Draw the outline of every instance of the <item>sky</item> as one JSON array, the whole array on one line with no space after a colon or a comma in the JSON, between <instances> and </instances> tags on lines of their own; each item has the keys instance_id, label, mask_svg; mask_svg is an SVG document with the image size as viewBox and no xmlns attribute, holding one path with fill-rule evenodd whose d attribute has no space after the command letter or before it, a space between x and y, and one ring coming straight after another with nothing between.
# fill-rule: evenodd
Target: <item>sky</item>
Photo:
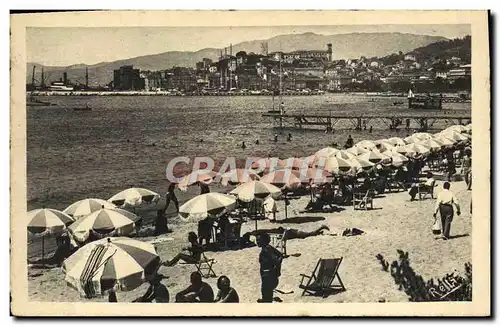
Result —
<instances>
[{"instance_id":1,"label":"sky","mask_svg":"<svg viewBox=\"0 0 500 326\"><path fill-rule=\"evenodd\" d=\"M93 64L170 51L195 51L205 48L222 48L245 41L262 40L285 34L300 34L308 32L327 35L361 32L371 33L376 32L395 32L439 36L450 38L462 37L470 33L470 25L356 25L333 26L277 26L267 27L263 26L253 27L122 27L104 28L100 27L30 28L26 29L27 43L27 61L49 66L64 66L76 64Z\"/></svg>"}]
</instances>

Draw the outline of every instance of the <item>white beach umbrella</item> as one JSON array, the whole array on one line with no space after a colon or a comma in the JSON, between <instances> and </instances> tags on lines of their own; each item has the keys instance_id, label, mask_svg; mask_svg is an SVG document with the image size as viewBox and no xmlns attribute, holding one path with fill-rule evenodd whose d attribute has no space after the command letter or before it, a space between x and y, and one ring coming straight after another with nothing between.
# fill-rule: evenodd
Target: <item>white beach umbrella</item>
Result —
<instances>
[{"instance_id":1,"label":"white beach umbrella","mask_svg":"<svg viewBox=\"0 0 500 326\"><path fill-rule=\"evenodd\" d=\"M187 221L191 220L198 221L202 220L208 217L216 217L223 213L228 212L234 209L236 205L236 198L233 196L214 192L200 195L197 196L188 201L179 208L179 214L182 220Z\"/></svg>"},{"instance_id":2,"label":"white beach umbrella","mask_svg":"<svg viewBox=\"0 0 500 326\"><path fill-rule=\"evenodd\" d=\"M433 139L429 139L421 142L419 142L416 144L422 145L429 148L430 149L434 151L437 150L441 149L443 145L435 140Z\"/></svg>"},{"instance_id":3,"label":"white beach umbrella","mask_svg":"<svg viewBox=\"0 0 500 326\"><path fill-rule=\"evenodd\" d=\"M102 209L102 207L107 208L117 208L113 203L102 199L88 198L76 202L67 207L63 212L73 217L73 218L78 219L82 217L90 214L95 211Z\"/></svg>"},{"instance_id":4,"label":"white beach umbrella","mask_svg":"<svg viewBox=\"0 0 500 326\"><path fill-rule=\"evenodd\" d=\"M396 166L394 167L399 167L409 161L409 159L405 156L401 154L396 152L392 152L391 155L391 165Z\"/></svg>"},{"instance_id":5,"label":"white beach umbrella","mask_svg":"<svg viewBox=\"0 0 500 326\"><path fill-rule=\"evenodd\" d=\"M407 147L407 145L403 146L398 146L392 149L392 152L397 153L404 155L408 157L412 157L416 152Z\"/></svg>"},{"instance_id":6,"label":"white beach umbrella","mask_svg":"<svg viewBox=\"0 0 500 326\"><path fill-rule=\"evenodd\" d=\"M331 147L325 147L325 148L318 150L315 154L316 157L327 157L334 156L341 150Z\"/></svg>"},{"instance_id":7,"label":"white beach umbrella","mask_svg":"<svg viewBox=\"0 0 500 326\"><path fill-rule=\"evenodd\" d=\"M369 152L361 155L360 154L359 158L366 161L369 161L376 164L377 163L381 163L386 162L391 160L385 155L379 151L375 149L374 149Z\"/></svg>"},{"instance_id":8,"label":"white beach umbrella","mask_svg":"<svg viewBox=\"0 0 500 326\"><path fill-rule=\"evenodd\" d=\"M260 181L251 181L246 183L242 184L230 192L230 194L236 195L238 199L244 202L250 202L257 198L260 199L265 199L270 196L276 199L281 195L281 189L271 184Z\"/></svg>"},{"instance_id":9,"label":"white beach umbrella","mask_svg":"<svg viewBox=\"0 0 500 326\"><path fill-rule=\"evenodd\" d=\"M454 144L455 143L451 140L441 135L439 135L435 137L434 136L433 140L442 146L448 148L453 146Z\"/></svg>"},{"instance_id":10,"label":"white beach umbrella","mask_svg":"<svg viewBox=\"0 0 500 326\"><path fill-rule=\"evenodd\" d=\"M370 140L364 140L359 142L355 145L355 146L367 149L372 149L376 147L376 143Z\"/></svg>"},{"instance_id":11,"label":"white beach umbrella","mask_svg":"<svg viewBox=\"0 0 500 326\"><path fill-rule=\"evenodd\" d=\"M369 161L363 159L359 157L357 157L349 160L349 162L351 165L355 173L358 173L362 171L366 171L369 170L375 166L375 164Z\"/></svg>"},{"instance_id":12,"label":"white beach umbrella","mask_svg":"<svg viewBox=\"0 0 500 326\"><path fill-rule=\"evenodd\" d=\"M177 185L178 188L182 191L186 191L189 186L197 184L202 183L207 185L212 183L217 174L216 172L211 171L207 173L202 170L197 170L199 171L194 171L185 176L181 179Z\"/></svg>"},{"instance_id":13,"label":"white beach umbrella","mask_svg":"<svg viewBox=\"0 0 500 326\"><path fill-rule=\"evenodd\" d=\"M288 169L281 169L279 170L275 170L267 174L263 175L260 179L260 181L274 185L278 187L285 187L290 189L295 188L301 185L302 182L298 176L292 172L296 170Z\"/></svg>"},{"instance_id":14,"label":"white beach umbrella","mask_svg":"<svg viewBox=\"0 0 500 326\"><path fill-rule=\"evenodd\" d=\"M258 180L261 178L250 169L234 169L222 174L221 183L224 186L241 184L251 180Z\"/></svg>"},{"instance_id":15,"label":"white beach umbrella","mask_svg":"<svg viewBox=\"0 0 500 326\"><path fill-rule=\"evenodd\" d=\"M352 167L348 160L333 156L334 157L328 157L325 162L324 166L318 165L317 167L326 171L333 174L340 174L340 173L349 171Z\"/></svg>"},{"instance_id":16,"label":"white beach umbrella","mask_svg":"<svg viewBox=\"0 0 500 326\"><path fill-rule=\"evenodd\" d=\"M113 288L119 291L129 291L135 289L145 282L146 278L150 275L155 275L157 270L160 265L160 258L153 244L148 243L124 237L108 238L95 241L85 245L64 261L62 268L65 274L65 280L69 286L77 290L82 297L91 298L102 296L104 292Z\"/></svg>"},{"instance_id":17,"label":"white beach umbrella","mask_svg":"<svg viewBox=\"0 0 500 326\"><path fill-rule=\"evenodd\" d=\"M346 150L340 150L335 156L342 159L347 160L351 159L355 157L356 157L356 155L351 153Z\"/></svg>"},{"instance_id":18,"label":"white beach umbrella","mask_svg":"<svg viewBox=\"0 0 500 326\"><path fill-rule=\"evenodd\" d=\"M346 149L346 151L357 156L358 156L365 153L369 152L369 150L365 148L356 146L353 146L353 147Z\"/></svg>"},{"instance_id":19,"label":"white beach umbrella","mask_svg":"<svg viewBox=\"0 0 500 326\"><path fill-rule=\"evenodd\" d=\"M432 134L425 132L418 132L420 133L416 133L410 136L416 140L424 140L431 139L433 137Z\"/></svg>"},{"instance_id":20,"label":"white beach umbrella","mask_svg":"<svg viewBox=\"0 0 500 326\"><path fill-rule=\"evenodd\" d=\"M77 220L69 228L69 230L77 241L82 242L87 240L91 232L99 236L119 236L128 235L135 230L135 223L139 221L140 217L128 211L117 208L113 209L105 208L101 208L101 209Z\"/></svg>"},{"instance_id":21,"label":"white beach umbrella","mask_svg":"<svg viewBox=\"0 0 500 326\"><path fill-rule=\"evenodd\" d=\"M160 198L159 194L150 190L143 188L130 188L117 193L107 201L119 206L123 206L127 205L132 207L136 207L142 204L148 204L153 202L157 202Z\"/></svg>"},{"instance_id":22,"label":"white beach umbrella","mask_svg":"<svg viewBox=\"0 0 500 326\"><path fill-rule=\"evenodd\" d=\"M382 153L387 152L385 151L390 151L396 146L394 146L390 143L386 141L382 141L384 142L380 142L377 146L377 149Z\"/></svg>"},{"instance_id":23,"label":"white beach umbrella","mask_svg":"<svg viewBox=\"0 0 500 326\"><path fill-rule=\"evenodd\" d=\"M442 132L441 136L449 139L455 142L465 141L469 140L469 137L465 136L468 134L463 134L453 131L450 131L446 132Z\"/></svg>"},{"instance_id":24,"label":"white beach umbrella","mask_svg":"<svg viewBox=\"0 0 500 326\"><path fill-rule=\"evenodd\" d=\"M407 150L410 150L414 152L415 153L425 155L429 153L430 153L430 149L424 146L415 143L406 146Z\"/></svg>"},{"instance_id":25,"label":"white beach umbrella","mask_svg":"<svg viewBox=\"0 0 500 326\"><path fill-rule=\"evenodd\" d=\"M405 141L401 138L397 137L393 137L388 139L388 142L394 146L404 146L406 145Z\"/></svg>"},{"instance_id":26,"label":"white beach umbrella","mask_svg":"<svg viewBox=\"0 0 500 326\"><path fill-rule=\"evenodd\" d=\"M454 125L445 129L445 132L451 132L449 131L461 133L463 132L467 132L468 130L469 129L465 126L461 125Z\"/></svg>"}]
</instances>

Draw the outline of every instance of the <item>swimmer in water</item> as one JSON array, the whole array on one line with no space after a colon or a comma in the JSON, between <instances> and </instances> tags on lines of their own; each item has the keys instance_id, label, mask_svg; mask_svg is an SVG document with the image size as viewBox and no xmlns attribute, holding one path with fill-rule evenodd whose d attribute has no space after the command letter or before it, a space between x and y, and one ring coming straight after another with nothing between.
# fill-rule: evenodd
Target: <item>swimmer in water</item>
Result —
<instances>
[{"instance_id":1,"label":"swimmer in water","mask_svg":"<svg viewBox=\"0 0 500 326\"><path fill-rule=\"evenodd\" d=\"M243 140L241 147L243 149L247 148L246 147L245 143Z\"/></svg>"},{"instance_id":2,"label":"swimmer in water","mask_svg":"<svg viewBox=\"0 0 500 326\"><path fill-rule=\"evenodd\" d=\"M289 142L291 142L292 138L292 137L291 133L288 133L287 140Z\"/></svg>"},{"instance_id":3,"label":"swimmer in water","mask_svg":"<svg viewBox=\"0 0 500 326\"><path fill-rule=\"evenodd\" d=\"M278 134L275 134L274 137L274 142L278 142Z\"/></svg>"},{"instance_id":4,"label":"swimmer in water","mask_svg":"<svg viewBox=\"0 0 500 326\"><path fill-rule=\"evenodd\" d=\"M256 146L257 145L261 144L260 143L258 139L255 141Z\"/></svg>"}]
</instances>

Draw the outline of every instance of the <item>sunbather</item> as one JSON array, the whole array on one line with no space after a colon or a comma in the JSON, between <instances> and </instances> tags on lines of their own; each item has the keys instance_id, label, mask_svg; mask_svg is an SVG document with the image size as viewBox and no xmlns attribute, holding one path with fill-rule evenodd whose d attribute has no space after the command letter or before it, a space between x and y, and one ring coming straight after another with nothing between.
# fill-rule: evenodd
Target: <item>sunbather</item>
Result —
<instances>
[{"instance_id":1,"label":"sunbather","mask_svg":"<svg viewBox=\"0 0 500 326\"><path fill-rule=\"evenodd\" d=\"M323 230L328 230L329 232L329 227L325 225L322 225L322 226L315 230L311 232L300 231L300 230L288 228L286 229L282 227L279 227L278 229L280 233L284 233L283 239L285 240L296 239L304 239L308 237L321 235L323 234Z\"/></svg>"},{"instance_id":2,"label":"sunbather","mask_svg":"<svg viewBox=\"0 0 500 326\"><path fill-rule=\"evenodd\" d=\"M212 289L209 284L202 281L202 275L198 272L192 272L190 278L191 284L185 289L176 294L176 302L189 302L193 303L200 302L209 303L214 301L214 294Z\"/></svg>"},{"instance_id":3,"label":"sunbather","mask_svg":"<svg viewBox=\"0 0 500 326\"><path fill-rule=\"evenodd\" d=\"M239 303L239 297L235 289L230 286L230 281L228 277L226 276L220 276L217 282L217 286L219 290L215 300L215 302L222 303Z\"/></svg>"},{"instance_id":4,"label":"sunbather","mask_svg":"<svg viewBox=\"0 0 500 326\"><path fill-rule=\"evenodd\" d=\"M197 241L198 238L195 232L190 232L188 235L188 240L192 246L188 248L182 248L190 252L190 254L178 253L173 259L169 261L163 262L162 265L167 266L174 266L179 260L183 260L185 262L189 264L195 264L200 260L203 249L201 245L199 245Z\"/></svg>"}]
</instances>

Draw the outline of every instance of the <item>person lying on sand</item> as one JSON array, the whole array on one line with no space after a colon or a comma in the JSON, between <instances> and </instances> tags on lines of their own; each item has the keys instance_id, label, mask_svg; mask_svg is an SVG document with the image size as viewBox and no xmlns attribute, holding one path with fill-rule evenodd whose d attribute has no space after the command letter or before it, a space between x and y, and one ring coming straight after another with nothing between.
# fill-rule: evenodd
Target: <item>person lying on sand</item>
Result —
<instances>
[{"instance_id":1,"label":"person lying on sand","mask_svg":"<svg viewBox=\"0 0 500 326\"><path fill-rule=\"evenodd\" d=\"M328 226L324 225L322 225L317 229L311 232L307 232L298 230L296 229L279 227L278 230L282 233L284 234L283 239L283 240L298 239L304 239L308 237L321 235L323 234L323 230L330 230Z\"/></svg>"},{"instance_id":2,"label":"person lying on sand","mask_svg":"<svg viewBox=\"0 0 500 326\"><path fill-rule=\"evenodd\" d=\"M230 286L230 281L228 277L223 275L223 276L219 277L218 281L217 282L217 286L219 290L215 300L215 302L220 303L239 303L239 297L235 289Z\"/></svg>"},{"instance_id":3,"label":"person lying on sand","mask_svg":"<svg viewBox=\"0 0 500 326\"><path fill-rule=\"evenodd\" d=\"M169 293L167 287L160 282L165 276L155 273L156 274L147 276L147 279L150 285L144 295L140 297L132 302L143 302L164 303L169 303Z\"/></svg>"},{"instance_id":4,"label":"person lying on sand","mask_svg":"<svg viewBox=\"0 0 500 326\"><path fill-rule=\"evenodd\" d=\"M214 301L214 294L212 289L209 284L202 281L202 275L198 272L192 272L190 278L191 284L185 289L176 294L176 302L188 302L195 303L200 302L209 303Z\"/></svg>"},{"instance_id":5,"label":"person lying on sand","mask_svg":"<svg viewBox=\"0 0 500 326\"><path fill-rule=\"evenodd\" d=\"M172 260L161 263L164 266L174 266L179 260L183 260L185 263L192 264L198 263L203 252L203 247L197 242L198 238L195 232L190 232L188 235L188 240L192 246L188 248L182 248L190 252L190 254L179 253Z\"/></svg>"}]
</instances>

